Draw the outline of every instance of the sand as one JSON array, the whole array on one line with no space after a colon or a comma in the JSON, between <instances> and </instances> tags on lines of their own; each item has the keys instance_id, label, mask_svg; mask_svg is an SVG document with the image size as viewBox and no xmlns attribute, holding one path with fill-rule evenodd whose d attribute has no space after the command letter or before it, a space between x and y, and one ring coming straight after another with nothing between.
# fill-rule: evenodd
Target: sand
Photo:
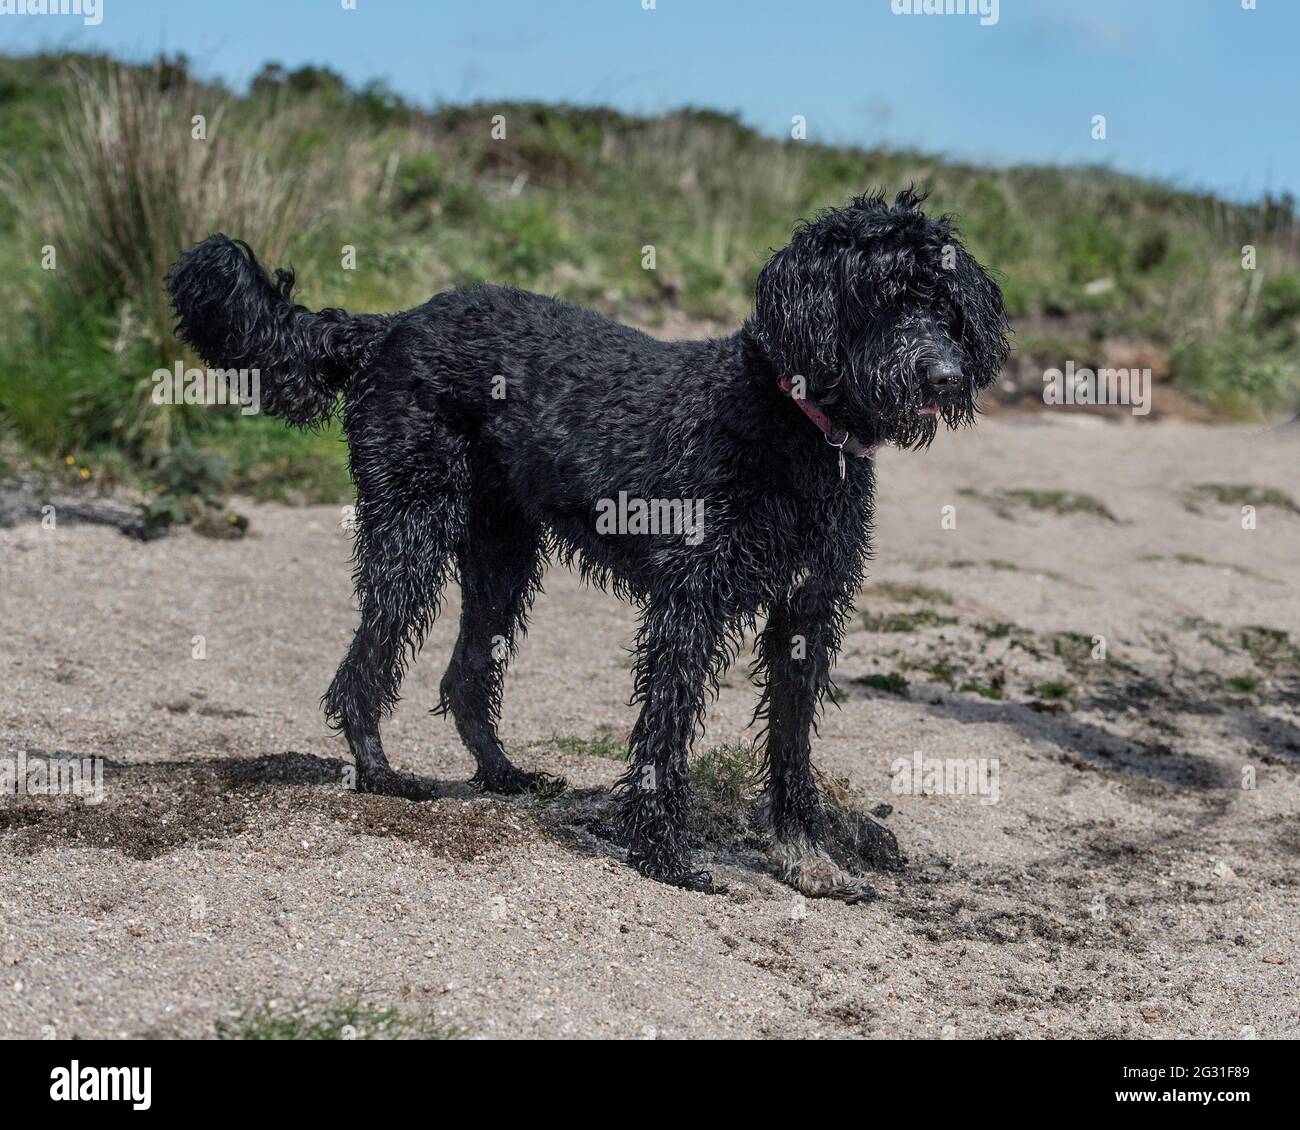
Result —
<instances>
[{"instance_id":1,"label":"sand","mask_svg":"<svg viewBox=\"0 0 1300 1130\"><path fill-rule=\"evenodd\" d=\"M0 754L49 750L108 759L101 804L36 797L0 801L0 1037L207 1037L243 1007L316 1010L354 998L466 1037L1300 1037L1300 598L1295 591L1300 515L1272 498L1245 530L1235 493L1196 491L1203 484L1296 491L1300 440L1169 421L1116 423L1065 412L989 421L920 453L882 452L875 562L835 675L840 691L814 746L817 764L892 830L908 860L903 870L869 875L880 897L863 905L801 900L774 878L761 852L706 844L702 852L727 894L691 894L641 879L600 834L596 794L621 768L584 739L626 735L633 610L553 569L507 686L502 734L519 764L566 776L576 800L482 798L463 785L473 768L449 721L429 715L455 633L453 592L384 734L393 762L446 783L442 799L424 804L356 795L339 785L346 747L326 726L317 705L354 627L341 508L240 505L252 524L246 539L216 542L185 531L145 545L111 529L68 522L51 531L23 518L0 535ZM907 795L897 765L921 759L983 759L996 795ZM754 694L743 663L729 672L700 748L748 741ZM1049 491L1081 492L1101 505L1080 510Z\"/></svg>"}]
</instances>

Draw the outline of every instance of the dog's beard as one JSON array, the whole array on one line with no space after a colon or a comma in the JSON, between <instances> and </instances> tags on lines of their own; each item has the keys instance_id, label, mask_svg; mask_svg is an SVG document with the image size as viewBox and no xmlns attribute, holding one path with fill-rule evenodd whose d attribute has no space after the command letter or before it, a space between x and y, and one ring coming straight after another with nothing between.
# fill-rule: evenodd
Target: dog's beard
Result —
<instances>
[{"instance_id":1,"label":"dog's beard","mask_svg":"<svg viewBox=\"0 0 1300 1130\"><path fill-rule=\"evenodd\" d=\"M941 422L951 430L973 424L977 411L974 389L964 389L941 399L921 381L898 376L899 368L894 367L875 374L844 378L828 393L824 403L834 420L864 442L917 450L927 448L938 435Z\"/></svg>"},{"instance_id":2,"label":"dog's beard","mask_svg":"<svg viewBox=\"0 0 1300 1130\"><path fill-rule=\"evenodd\" d=\"M852 432L874 445L893 446L904 449L923 449L932 443L939 431L939 416L935 414L921 413L919 404L916 408L887 413L870 412L860 417L854 412L855 424L845 425Z\"/></svg>"}]
</instances>

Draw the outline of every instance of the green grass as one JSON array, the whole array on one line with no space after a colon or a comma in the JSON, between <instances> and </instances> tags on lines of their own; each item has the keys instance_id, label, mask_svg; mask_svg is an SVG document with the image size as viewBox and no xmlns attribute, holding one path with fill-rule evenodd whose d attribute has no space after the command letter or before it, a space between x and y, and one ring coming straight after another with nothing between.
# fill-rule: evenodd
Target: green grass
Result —
<instances>
[{"instance_id":1,"label":"green grass","mask_svg":"<svg viewBox=\"0 0 1300 1130\"><path fill-rule=\"evenodd\" d=\"M974 628L989 639L1006 639L1018 637L1028 637L1029 633L1018 625L1004 621L986 623L975 623Z\"/></svg>"},{"instance_id":2,"label":"green grass","mask_svg":"<svg viewBox=\"0 0 1300 1130\"><path fill-rule=\"evenodd\" d=\"M1172 555L1150 554L1142 556L1141 560L1145 562L1161 562L1172 561L1182 565L1209 568L1276 583L1281 583L1274 579L1249 567L1228 562L1207 559L1199 555L1180 552Z\"/></svg>"},{"instance_id":3,"label":"green grass","mask_svg":"<svg viewBox=\"0 0 1300 1130\"><path fill-rule=\"evenodd\" d=\"M420 110L375 84L356 89L324 68L265 69L245 96L191 78L182 59L123 69L91 55L0 56L0 426L8 465L76 453L155 489L157 459L183 439L219 454L229 470L228 489L290 501L341 501L351 493L337 431L302 436L272 421L207 408L161 409L148 400L153 369L192 359L172 337L160 277L183 246L216 229L248 238L268 263L292 262L306 305L382 311L409 307L450 286L487 280L553 294L650 327L687 315L701 334L734 328L750 309L755 279L770 249L785 244L794 221L873 187L925 186L934 212L956 212L972 252L999 272L1025 364L1054 363L1107 336L1137 337L1168 353L1172 386L1229 416L1261 420L1300 401L1300 239L1289 202L1232 203L1097 168L987 168L915 152L828 146L764 137L725 114L690 109L645 119L598 107L498 103ZM1061 490L1000 495L999 504L1114 519L1098 500ZM1246 242L1259 248L1259 286L1229 252ZM208 116L209 138L196 142L185 127L195 111ZM40 245L57 243L58 271L41 270ZM506 116L507 139L492 140L487 125L494 113ZM358 249L355 271L340 263L344 243ZM656 269L641 267L645 244L656 247ZM1259 505L1295 505L1255 494Z\"/></svg>"},{"instance_id":4,"label":"green grass","mask_svg":"<svg viewBox=\"0 0 1300 1130\"><path fill-rule=\"evenodd\" d=\"M393 1008L379 1009L351 1000L332 1004L276 1006L265 1004L243 1007L230 1017L216 1022L215 1033L222 1040L435 1040L456 1038L459 1034L456 1030L435 1023L428 1019L407 1015Z\"/></svg>"},{"instance_id":5,"label":"green grass","mask_svg":"<svg viewBox=\"0 0 1300 1130\"><path fill-rule=\"evenodd\" d=\"M952 687L959 672L958 668L944 659L937 659L918 665L918 669L922 670L937 682Z\"/></svg>"},{"instance_id":6,"label":"green grass","mask_svg":"<svg viewBox=\"0 0 1300 1130\"><path fill-rule=\"evenodd\" d=\"M569 735L557 735L534 745L554 749L564 753L610 760L626 760L628 745L628 738L608 734L589 738Z\"/></svg>"},{"instance_id":7,"label":"green grass","mask_svg":"<svg viewBox=\"0 0 1300 1130\"><path fill-rule=\"evenodd\" d=\"M1000 497L1021 504L1032 510L1062 515L1083 514L1098 517L1113 522L1118 520L1104 504L1092 496L1075 492L1052 490L1010 489L999 492Z\"/></svg>"},{"instance_id":8,"label":"green grass","mask_svg":"<svg viewBox=\"0 0 1300 1130\"><path fill-rule=\"evenodd\" d=\"M956 492L959 496L977 500L991 507L998 517L1009 520L1013 519L1013 510L1018 507L1064 516L1082 514L1101 518L1111 522L1118 521L1104 504L1092 496L1075 492L1018 488L1014 489L1000 489L990 493L981 492L973 488L961 488ZM988 566L1003 571L1022 571L1020 567L1007 562L990 561Z\"/></svg>"},{"instance_id":9,"label":"green grass","mask_svg":"<svg viewBox=\"0 0 1300 1130\"><path fill-rule=\"evenodd\" d=\"M941 590L921 584L881 581L870 585L867 590L867 595L880 595L900 603L908 604L912 603L949 605L953 603L952 597Z\"/></svg>"},{"instance_id":10,"label":"green grass","mask_svg":"<svg viewBox=\"0 0 1300 1130\"><path fill-rule=\"evenodd\" d=\"M273 500L296 503L323 503L349 501L353 494L347 466L347 448L337 421L316 432L286 428L282 421L259 415L224 421L197 440L223 460L228 469L231 489L263 501Z\"/></svg>"},{"instance_id":11,"label":"green grass","mask_svg":"<svg viewBox=\"0 0 1300 1130\"><path fill-rule=\"evenodd\" d=\"M908 697L909 682L906 678L895 672L883 674L874 674L853 678L854 683L901 697Z\"/></svg>"},{"instance_id":12,"label":"green grass","mask_svg":"<svg viewBox=\"0 0 1300 1130\"><path fill-rule=\"evenodd\" d=\"M1067 683L1059 681L1046 681L1030 687L1030 693L1040 699L1051 701L1060 701L1068 699L1071 692L1071 686Z\"/></svg>"},{"instance_id":13,"label":"green grass","mask_svg":"<svg viewBox=\"0 0 1300 1130\"><path fill-rule=\"evenodd\" d=\"M744 796L758 780L761 766L761 758L751 746L725 745L712 748L692 758L689 769L691 786L726 802L734 803Z\"/></svg>"},{"instance_id":14,"label":"green grass","mask_svg":"<svg viewBox=\"0 0 1300 1130\"><path fill-rule=\"evenodd\" d=\"M1241 630L1240 643L1242 648L1257 666L1265 670L1275 670L1281 668L1300 668L1300 650L1291 640L1288 631L1259 625L1248 625Z\"/></svg>"},{"instance_id":15,"label":"green grass","mask_svg":"<svg viewBox=\"0 0 1300 1130\"><path fill-rule=\"evenodd\" d=\"M690 828L695 837L714 841L731 839L743 834L748 827L752 800L761 777L762 767L761 755L751 746L726 745L712 748L693 758L689 766L691 797Z\"/></svg>"},{"instance_id":16,"label":"green grass","mask_svg":"<svg viewBox=\"0 0 1300 1130\"><path fill-rule=\"evenodd\" d=\"M1061 659L1071 673L1078 674L1089 664L1097 662L1092 659L1093 645L1091 637L1073 632L1057 632L1050 637L1053 654Z\"/></svg>"},{"instance_id":17,"label":"green grass","mask_svg":"<svg viewBox=\"0 0 1300 1130\"><path fill-rule=\"evenodd\" d=\"M1266 507L1282 509L1294 513L1300 513L1300 508L1291 496L1279 489L1242 484L1204 483L1193 488L1196 493L1223 505Z\"/></svg>"},{"instance_id":18,"label":"green grass","mask_svg":"<svg viewBox=\"0 0 1300 1130\"><path fill-rule=\"evenodd\" d=\"M860 614L863 625L867 631L890 633L913 633L920 629L948 626L957 623L957 618L940 614L931 609L923 608L905 612L876 614L864 611Z\"/></svg>"},{"instance_id":19,"label":"green grass","mask_svg":"<svg viewBox=\"0 0 1300 1130\"><path fill-rule=\"evenodd\" d=\"M1239 326L1226 326L1217 335L1197 331L1175 342L1170 352L1170 367L1176 375L1179 389L1224 417L1255 418L1262 412L1294 406L1296 383L1296 362L1279 344L1295 341L1295 313L1276 312L1272 317L1256 318L1256 333ZM1296 287L1298 277L1293 273L1279 276L1273 286Z\"/></svg>"}]
</instances>

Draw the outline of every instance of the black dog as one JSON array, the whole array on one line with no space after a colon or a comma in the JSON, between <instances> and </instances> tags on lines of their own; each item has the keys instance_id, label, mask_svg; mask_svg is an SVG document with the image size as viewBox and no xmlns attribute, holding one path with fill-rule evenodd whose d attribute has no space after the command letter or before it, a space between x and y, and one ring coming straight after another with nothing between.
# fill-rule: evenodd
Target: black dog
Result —
<instances>
[{"instance_id":1,"label":"black dog","mask_svg":"<svg viewBox=\"0 0 1300 1130\"><path fill-rule=\"evenodd\" d=\"M539 782L510 762L496 734L504 671L549 558L556 557L639 606L634 695L641 707L621 785L620 813L631 863L648 877L705 890L710 876L691 868L686 837L689 749L702 723L705 702L744 634L765 613L754 670L763 692L755 717L766 720L767 808L784 876L807 894L851 895L852 888L824 851L824 813L810 764L810 734L867 558L875 476L870 453L878 444L924 447L939 429L973 422L977 391L992 381L1007 356L1007 324L1000 291L963 247L949 222L926 217L910 190L888 205L882 195L863 196L802 226L760 272L753 317L726 339L665 343L581 308L522 291L485 285L440 294L416 309L390 316L311 311L290 301L294 274L278 269L273 284L246 245L216 234L184 254L166 278L182 337L213 367L260 369L264 409L302 427L328 420L340 394L358 505L354 574L362 623L323 701L329 718L347 735L362 789L420 799L430 783L389 767L378 728L454 574L462 589L461 627L440 696L479 765L474 781L487 791L518 792ZM703 514L703 525L638 532L600 524L619 499L622 513L657 505L661 514Z\"/></svg>"}]
</instances>

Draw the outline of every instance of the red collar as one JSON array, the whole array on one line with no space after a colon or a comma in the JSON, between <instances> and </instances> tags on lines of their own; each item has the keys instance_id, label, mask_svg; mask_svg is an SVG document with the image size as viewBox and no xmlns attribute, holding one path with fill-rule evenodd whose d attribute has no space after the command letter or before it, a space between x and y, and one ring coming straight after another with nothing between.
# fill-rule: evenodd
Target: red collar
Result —
<instances>
[{"instance_id":1,"label":"red collar","mask_svg":"<svg viewBox=\"0 0 1300 1130\"><path fill-rule=\"evenodd\" d=\"M793 382L790 377L781 377L778 383L782 391L789 395L803 412L817 427L832 446L859 458L871 457L880 445L864 443L846 429L835 424L824 410L814 401L805 397L797 397L792 394Z\"/></svg>"}]
</instances>

